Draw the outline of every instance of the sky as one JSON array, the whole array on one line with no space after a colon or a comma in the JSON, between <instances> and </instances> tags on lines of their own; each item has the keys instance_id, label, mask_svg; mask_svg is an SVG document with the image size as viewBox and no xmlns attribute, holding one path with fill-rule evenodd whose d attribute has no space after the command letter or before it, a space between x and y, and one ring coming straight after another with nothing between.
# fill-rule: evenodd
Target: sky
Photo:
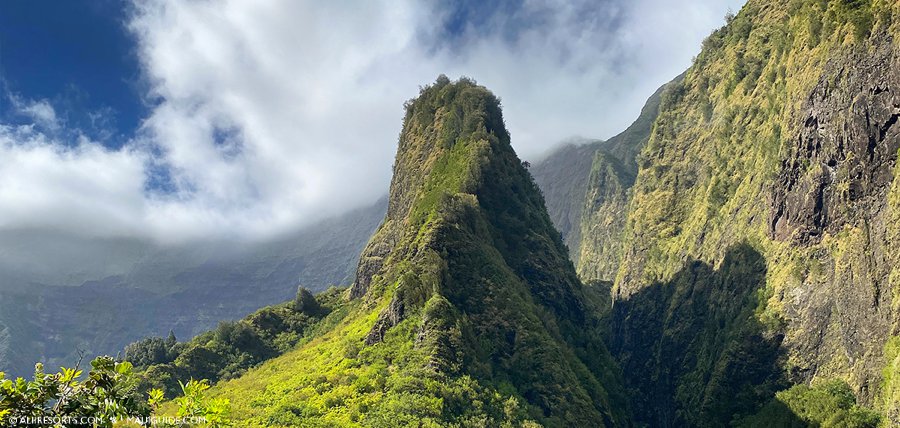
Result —
<instances>
[{"instance_id":1,"label":"sky","mask_svg":"<svg viewBox=\"0 0 900 428\"><path fill-rule=\"evenodd\" d=\"M253 241L268 240L354 208L370 204L387 192L403 112L402 104L441 74L472 77L500 96L515 149L525 159L535 159L570 137L609 138L635 119L648 95L688 67L705 36L724 23L725 13L740 10L743 0L588 0L415 2L411 1L185 0L100 0L92 1L12 0L0 4L0 233L13 233L23 241L32 230L45 240L54 234L91 240L139 239L164 246L226 238Z\"/></svg>"}]
</instances>

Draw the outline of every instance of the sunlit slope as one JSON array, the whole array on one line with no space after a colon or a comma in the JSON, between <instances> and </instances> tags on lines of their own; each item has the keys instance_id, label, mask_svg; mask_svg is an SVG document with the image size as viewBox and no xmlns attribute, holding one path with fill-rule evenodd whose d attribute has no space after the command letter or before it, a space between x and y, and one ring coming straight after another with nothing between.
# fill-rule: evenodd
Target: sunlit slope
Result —
<instances>
[{"instance_id":1,"label":"sunlit slope","mask_svg":"<svg viewBox=\"0 0 900 428\"><path fill-rule=\"evenodd\" d=\"M549 426L614 426L627 424L627 411L615 366L600 339L599 298L580 284L558 233L554 230L534 182L511 148L498 101L489 91L466 79L454 83L443 77L408 104L395 164L387 217L362 254L356 280L340 321L329 315L336 325L295 350L214 389L215 394L230 397L241 425L424 426L452 425L519 426L537 423Z\"/></svg>"},{"instance_id":2,"label":"sunlit slope","mask_svg":"<svg viewBox=\"0 0 900 428\"><path fill-rule=\"evenodd\" d=\"M637 419L652 426L723 426L765 409L749 426L795 421L838 426L871 426L872 415L854 406L871 406L885 415L882 424L900 424L896 389L896 341L900 287L900 181L896 180L900 130L895 124L900 113L900 58L897 41L900 3L881 0L751 0L727 25L710 36L682 81L671 86L663 96L650 138L638 157L634 184L619 180L610 191L626 185L623 232L600 240L612 250L581 252L580 267L593 262L599 272L607 271L608 259L621 259L613 272L615 303L610 347L620 361ZM584 232L582 241L593 239L592 232Z\"/></svg>"}]
</instances>

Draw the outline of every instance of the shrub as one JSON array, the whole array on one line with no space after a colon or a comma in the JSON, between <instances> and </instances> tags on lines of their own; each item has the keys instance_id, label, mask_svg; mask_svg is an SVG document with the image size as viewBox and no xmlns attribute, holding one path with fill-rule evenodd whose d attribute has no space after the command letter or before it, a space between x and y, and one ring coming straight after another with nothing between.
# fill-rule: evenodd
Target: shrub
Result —
<instances>
[{"instance_id":1,"label":"shrub","mask_svg":"<svg viewBox=\"0 0 900 428\"><path fill-rule=\"evenodd\" d=\"M312 292L301 285L298 289L294 303L294 307L296 311L308 314L316 314L322 309Z\"/></svg>"},{"instance_id":2,"label":"shrub","mask_svg":"<svg viewBox=\"0 0 900 428\"><path fill-rule=\"evenodd\" d=\"M166 340L160 337L150 337L130 344L124 349L125 356L125 360L130 362L137 367L147 367L156 364L164 364L172 362L178 354L177 341L174 335L172 332Z\"/></svg>"},{"instance_id":3,"label":"shrub","mask_svg":"<svg viewBox=\"0 0 900 428\"><path fill-rule=\"evenodd\" d=\"M6 422L16 418L67 418L93 417L97 419L95 426L106 427L113 427L113 421L129 418L141 418L149 416L150 408L144 404L137 393L132 376L132 364L127 362L115 362L112 357L102 356L91 361L91 369L86 379L81 381L82 371L77 368L61 368L57 374L46 374L42 364L36 363L34 377L31 382L19 377L15 380L5 379L5 375L0 371L0 420ZM40 425L25 422L22 426L36 426ZM65 423L68 427L72 422Z\"/></svg>"},{"instance_id":4,"label":"shrub","mask_svg":"<svg viewBox=\"0 0 900 428\"><path fill-rule=\"evenodd\" d=\"M882 418L877 412L857 405L855 396L849 386L841 380L835 379L812 386L801 384L777 393L776 398L767 404L755 415L742 421L738 426L746 427L767 426L805 426L861 428L877 428Z\"/></svg>"}]
</instances>

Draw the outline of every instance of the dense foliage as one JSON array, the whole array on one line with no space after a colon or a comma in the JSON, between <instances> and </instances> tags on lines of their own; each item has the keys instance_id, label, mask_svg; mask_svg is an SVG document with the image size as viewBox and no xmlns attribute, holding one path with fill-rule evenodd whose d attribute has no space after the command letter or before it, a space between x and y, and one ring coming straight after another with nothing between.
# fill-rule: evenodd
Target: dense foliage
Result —
<instances>
[{"instance_id":1,"label":"dense foliage","mask_svg":"<svg viewBox=\"0 0 900 428\"><path fill-rule=\"evenodd\" d=\"M720 425L742 418L764 404L774 392L791 384L809 385L844 380L863 407L875 407L883 414L882 427L900 424L897 329L900 288L900 193L896 89L900 84L900 2L880 0L752 0L736 15L727 16L727 25L708 36L692 67L663 93L652 126L634 146L640 150L632 178L620 157L597 149L585 195L580 248L573 248L582 280L613 280L614 320L612 346L624 369L636 417L655 425ZM763 262L755 281L734 280L744 298L710 299L723 291L720 281L708 281L733 261L735 247L750 249ZM725 386L745 389L739 394L720 393ZM825 423L817 418L801 419L812 425Z\"/></svg>"},{"instance_id":2,"label":"dense foliage","mask_svg":"<svg viewBox=\"0 0 900 428\"><path fill-rule=\"evenodd\" d=\"M736 426L749 428L766 426L779 427L796 427L800 428L810 426L826 428L877 428L882 420L881 416L875 411L858 406L853 392L845 382L838 380L832 380L811 387L804 384L777 393L775 398L761 409L759 413L740 422Z\"/></svg>"},{"instance_id":3,"label":"dense foliage","mask_svg":"<svg viewBox=\"0 0 900 428\"><path fill-rule=\"evenodd\" d=\"M582 289L559 235L552 226L534 181L511 149L496 97L467 78L454 83L443 77L407 105L386 220L362 255L356 284L350 294L358 297L334 309L315 326L317 334L291 351L210 389L211 396L230 398L235 418L245 425L420 426L523 426L620 425L628 418L619 375L601 340L600 296Z\"/></svg>"},{"instance_id":4,"label":"dense foliage","mask_svg":"<svg viewBox=\"0 0 900 428\"><path fill-rule=\"evenodd\" d=\"M221 398L209 399L206 395L206 391L210 388L207 380L191 380L186 383L180 383L181 395L173 401L177 409L175 416L182 421L186 421L191 425L199 425L209 428L221 428L231 426L230 409L230 400ZM164 398L163 391L155 389L150 392L150 404L156 408ZM166 428L171 426L165 422L160 425ZM191 423L196 420L200 423ZM180 425L170 424L174 427Z\"/></svg>"},{"instance_id":5,"label":"dense foliage","mask_svg":"<svg viewBox=\"0 0 900 428\"><path fill-rule=\"evenodd\" d=\"M631 396L636 421L651 426L725 427L754 412L780 389L787 386L779 365L782 358L780 347L782 337L770 334L757 318L766 272L764 260L752 247L741 245L730 249L719 269L697 261L690 262L668 282L648 287L613 307L612 348L622 367Z\"/></svg>"},{"instance_id":6,"label":"dense foliage","mask_svg":"<svg viewBox=\"0 0 900 428\"><path fill-rule=\"evenodd\" d=\"M0 371L0 424L31 426L66 426L85 425L101 427L112 427L115 421L131 418L147 418L150 414L150 409L138 394L132 374L132 365L127 362L116 362L110 357L98 357L91 362L91 369L84 380L80 368L63 368L56 374L46 374L41 363L36 365L33 380L29 381L22 378L8 379Z\"/></svg>"},{"instance_id":7,"label":"dense foliage","mask_svg":"<svg viewBox=\"0 0 900 428\"><path fill-rule=\"evenodd\" d=\"M134 343L125 348L125 359L133 362L140 372L140 388L143 392L157 387L163 391L166 397L173 397L181 392L179 382L188 379L204 379L214 383L220 380L237 377L248 369L291 349L308 333L310 328L332 311L340 298L341 290L333 289L321 294L318 299L301 286L294 301L261 309L242 320L231 322L221 322L216 329L202 334L187 342L179 343L172 334L167 339L152 337Z\"/></svg>"},{"instance_id":8,"label":"dense foliage","mask_svg":"<svg viewBox=\"0 0 900 428\"><path fill-rule=\"evenodd\" d=\"M585 202L595 209L586 209L578 271L588 279L614 280L613 351L622 364L637 419L654 426L721 426L759 410L776 391L791 385L843 379L864 406L878 406L885 414L896 413L894 375L881 390L882 364L888 363L896 370L896 354L882 358L885 342L896 328L900 275L896 269L900 199L895 167L897 155L896 96L883 88L897 88L899 2L878 0L752 0L706 40L692 67L662 95L658 115L637 159L636 175L632 181L615 157L602 153L595 161ZM754 274L726 285L715 278L736 267L732 248L749 247L761 262L740 268ZM624 216L626 223L619 234L607 232Z\"/></svg>"}]
</instances>

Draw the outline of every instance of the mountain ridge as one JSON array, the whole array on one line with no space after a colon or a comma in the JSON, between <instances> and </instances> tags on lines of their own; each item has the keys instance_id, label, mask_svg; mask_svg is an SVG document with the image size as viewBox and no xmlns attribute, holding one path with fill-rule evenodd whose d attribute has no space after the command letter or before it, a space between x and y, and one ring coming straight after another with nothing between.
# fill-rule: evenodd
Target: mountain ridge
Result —
<instances>
[{"instance_id":1,"label":"mountain ridge","mask_svg":"<svg viewBox=\"0 0 900 428\"><path fill-rule=\"evenodd\" d=\"M212 328L220 321L240 318L262 307L287 300L295 293L298 282L318 292L331 285L352 283L354 262L387 206L386 196L377 203L319 223L283 239L250 248L244 246L226 249L239 255L217 256L223 249L207 248L199 256L190 249L161 251L143 256L144 260L123 274L87 281L77 285L61 285L29 284L13 288L8 281L0 293L0 330L6 339L0 341L0 369L12 375L27 375L38 360L51 367L74 364L81 350L89 354L115 354L129 343L145 336L162 336L173 330L179 338L187 339Z\"/></svg>"},{"instance_id":2,"label":"mountain ridge","mask_svg":"<svg viewBox=\"0 0 900 428\"><path fill-rule=\"evenodd\" d=\"M860 406L877 407L887 424L898 424L895 386L882 383L891 377L888 348L897 330L897 315L892 296L897 288L895 224L897 133L892 125L896 101L899 6L890 2L753 0L706 40L691 69L663 95L652 131L637 160L638 170L624 204L625 225L620 234L602 235L610 247L578 262L603 267L613 257L621 261L604 275L613 281L612 350L622 367L628 389L657 388L656 377L665 376L667 390L651 397L635 392L631 394L638 422L672 426L717 426L794 419L799 424L824 424L829 417L869 426L879 419ZM802 407L812 398L840 405L820 413ZM742 345L755 336L758 354ZM678 363L667 356L685 353L691 357ZM727 403L715 401L716 395L734 397ZM769 348L778 350L770 357L762 358ZM738 391L721 393L723 385ZM747 281L728 272L742 272Z\"/></svg>"},{"instance_id":3,"label":"mountain ridge","mask_svg":"<svg viewBox=\"0 0 900 428\"><path fill-rule=\"evenodd\" d=\"M299 421L358 425L451 424L526 425L537 422L551 426L590 425L618 426L627 423L626 404L617 386L619 375L602 342L600 321L595 315L600 299L580 284L557 231L553 228L536 185L511 148L496 96L467 78L453 83L443 76L407 105L386 218L363 252L343 317L333 328L296 349L213 389L224 398L259 389L260 381L272 385L264 393L266 405L237 407L238 418L251 425L278 417L281 425ZM295 419L278 409L291 405L303 419ZM336 407L322 407L319 398L336 402ZM317 388L312 380L324 375L326 380Z\"/></svg>"}]
</instances>

